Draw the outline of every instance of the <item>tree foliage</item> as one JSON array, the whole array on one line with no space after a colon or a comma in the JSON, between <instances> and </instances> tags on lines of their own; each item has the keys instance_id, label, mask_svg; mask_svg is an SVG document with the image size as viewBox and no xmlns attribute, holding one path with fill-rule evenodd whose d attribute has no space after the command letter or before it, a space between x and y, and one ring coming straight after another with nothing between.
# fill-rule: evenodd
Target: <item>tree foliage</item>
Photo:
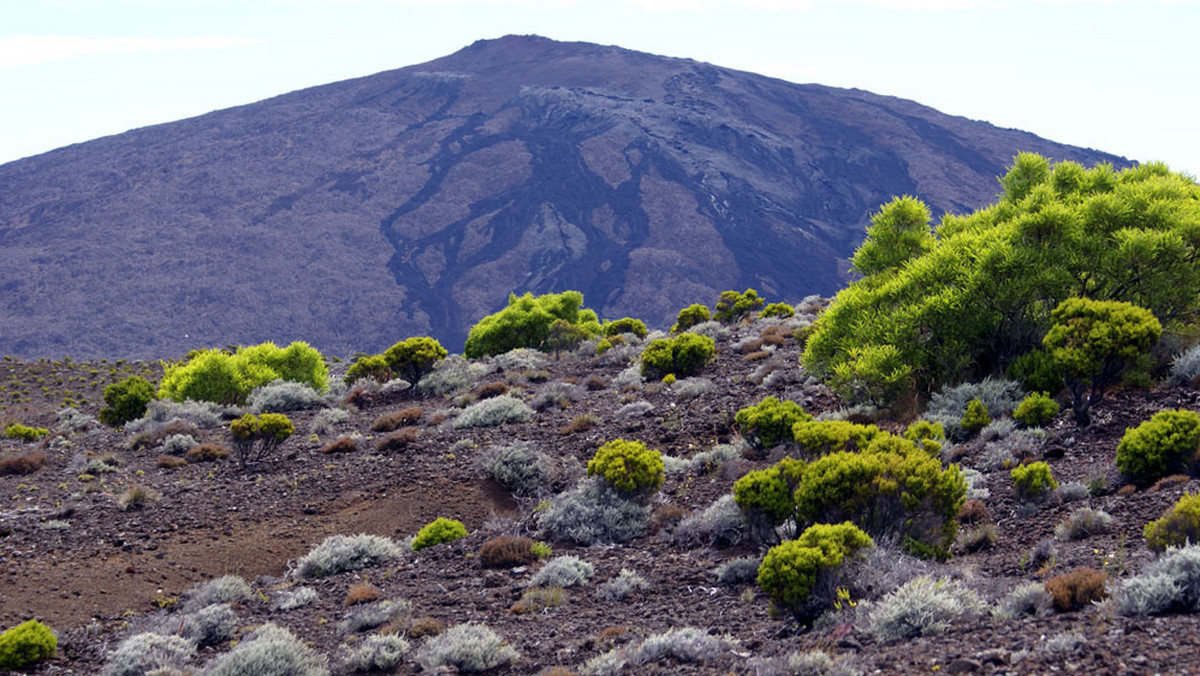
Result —
<instances>
[{"instance_id":1,"label":"tree foliage","mask_svg":"<svg viewBox=\"0 0 1200 676\"><path fill-rule=\"evenodd\" d=\"M715 306L716 310L712 317L716 321L727 324L736 322L754 311L763 307L764 301L753 288L748 288L742 294L732 290L728 290L721 293Z\"/></svg>"},{"instance_id":2,"label":"tree foliage","mask_svg":"<svg viewBox=\"0 0 1200 676\"><path fill-rule=\"evenodd\" d=\"M241 418L230 422L230 429L240 465L244 468L266 460L288 438L294 433L294 427L287 415L275 413L263 413L260 417L247 413Z\"/></svg>"},{"instance_id":3,"label":"tree foliage","mask_svg":"<svg viewBox=\"0 0 1200 676\"><path fill-rule=\"evenodd\" d=\"M559 319L578 328L587 337L603 334L595 311L583 308L583 294L577 291L566 291L561 293L537 296L527 293L519 297L511 293L507 307L482 319L470 329L464 349L464 355L469 358L500 354L519 348L548 349L547 342L552 324Z\"/></svg>"},{"instance_id":4,"label":"tree foliage","mask_svg":"<svg viewBox=\"0 0 1200 676\"><path fill-rule=\"evenodd\" d=\"M389 368L395 373L414 385L426 374L432 371L435 364L446 357L448 353L436 339L429 337L412 337L391 346L382 355Z\"/></svg>"},{"instance_id":5,"label":"tree foliage","mask_svg":"<svg viewBox=\"0 0 1200 676\"><path fill-rule=\"evenodd\" d=\"M694 374L712 359L716 347L713 339L703 335L684 333L668 339L655 339L642 351L642 374L646 377L660 378L669 375L684 377Z\"/></svg>"},{"instance_id":6,"label":"tree foliage","mask_svg":"<svg viewBox=\"0 0 1200 676\"><path fill-rule=\"evenodd\" d=\"M854 263L865 276L844 289L815 323L803 357L807 370L830 381L848 363L871 361L904 366L909 372L859 367L842 393L857 401L869 400L878 393L895 398L910 384L927 393L943 384L973 380L999 371L1038 345L1051 324L1050 311L1066 299L1076 297L1135 303L1165 322L1192 320L1200 313L1200 185L1156 163L1116 172L1106 164L1089 170L1069 161L1053 166L1037 155L1021 154L1001 182L1004 192L997 203L967 215L945 215L928 239L914 223L921 218L919 201L904 197L883 208ZM895 355L871 353L885 346ZM883 245L890 241L899 247L894 251Z\"/></svg>"},{"instance_id":7,"label":"tree foliage","mask_svg":"<svg viewBox=\"0 0 1200 676\"><path fill-rule=\"evenodd\" d=\"M109 426L119 426L142 417L145 413L149 403L154 397L154 387L150 382L139 376L130 376L119 382L107 385L102 393L106 406L99 411L99 420Z\"/></svg>"},{"instance_id":8,"label":"tree foliage","mask_svg":"<svg viewBox=\"0 0 1200 676\"><path fill-rule=\"evenodd\" d=\"M182 401L186 400L207 401L224 405L243 404L251 391L258 387L279 379L303 383L320 392L325 392L328 382L328 371L321 353L306 343L297 341L282 349L271 342L241 347L234 353L217 349L201 350L192 354L186 362L171 365L166 368L158 393L159 397Z\"/></svg>"}]
</instances>

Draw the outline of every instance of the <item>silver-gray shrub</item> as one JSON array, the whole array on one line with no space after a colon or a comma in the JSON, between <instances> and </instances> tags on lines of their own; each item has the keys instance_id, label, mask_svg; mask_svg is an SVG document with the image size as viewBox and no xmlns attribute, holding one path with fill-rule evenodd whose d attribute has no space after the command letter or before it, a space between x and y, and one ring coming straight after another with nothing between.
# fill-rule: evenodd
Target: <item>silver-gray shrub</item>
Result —
<instances>
[{"instance_id":1,"label":"silver-gray shrub","mask_svg":"<svg viewBox=\"0 0 1200 676\"><path fill-rule=\"evenodd\" d=\"M677 380L670 388L677 401L684 402L692 400L715 391L717 387L711 380L697 377L692 377Z\"/></svg>"},{"instance_id":2,"label":"silver-gray shrub","mask_svg":"<svg viewBox=\"0 0 1200 676\"><path fill-rule=\"evenodd\" d=\"M89 426L98 424L97 419L93 416L79 411L72 407L65 407L56 411L57 423L58 429L65 431L76 431Z\"/></svg>"},{"instance_id":3,"label":"silver-gray shrub","mask_svg":"<svg viewBox=\"0 0 1200 676\"><path fill-rule=\"evenodd\" d=\"M474 623L466 623L452 626L444 632L429 639L416 653L415 659L425 670L432 671L443 666L454 666L461 672L480 672L513 663L519 659L519 653L488 627Z\"/></svg>"},{"instance_id":4,"label":"silver-gray shrub","mask_svg":"<svg viewBox=\"0 0 1200 676\"><path fill-rule=\"evenodd\" d=\"M748 448L744 441L733 444L718 444L709 450L698 453L689 458L678 458L664 455L662 458L664 462L664 471L667 475L686 472L707 472L712 471L725 462L741 458Z\"/></svg>"},{"instance_id":5,"label":"silver-gray shrub","mask_svg":"<svg viewBox=\"0 0 1200 676\"><path fill-rule=\"evenodd\" d=\"M454 429L485 427L492 427L507 423L527 421L534 416L534 411L521 400L510 395L501 395L471 404L454 420L452 425Z\"/></svg>"},{"instance_id":6,"label":"silver-gray shrub","mask_svg":"<svg viewBox=\"0 0 1200 676\"><path fill-rule=\"evenodd\" d=\"M1145 567L1143 571L1121 583L1114 594L1119 612L1130 616L1163 614L1173 612L1200 612L1200 545L1189 545L1181 548L1169 548L1158 558Z\"/></svg>"},{"instance_id":7,"label":"silver-gray shrub","mask_svg":"<svg viewBox=\"0 0 1200 676\"><path fill-rule=\"evenodd\" d=\"M480 379L495 370L494 366L485 362L468 360L460 355L452 355L436 363L433 370L420 379L417 385L418 390L440 396L445 395L474 386Z\"/></svg>"},{"instance_id":8,"label":"silver-gray shrub","mask_svg":"<svg viewBox=\"0 0 1200 676\"><path fill-rule=\"evenodd\" d=\"M742 542L747 536L749 528L743 512L736 504L732 494L724 494L702 511L694 513L683 519L677 526L672 536L676 543L687 546L733 546Z\"/></svg>"},{"instance_id":9,"label":"silver-gray shrub","mask_svg":"<svg viewBox=\"0 0 1200 676\"><path fill-rule=\"evenodd\" d=\"M966 499L972 499L985 500L990 497L990 491L986 486L986 480L982 473L974 469L960 466L960 470L967 487Z\"/></svg>"},{"instance_id":10,"label":"silver-gray shrub","mask_svg":"<svg viewBox=\"0 0 1200 676\"><path fill-rule=\"evenodd\" d=\"M210 402L188 400L183 402L156 399L149 403L146 413L142 418L126 423L123 430L126 435L135 435L150 431L175 420L182 420L190 422L203 429L210 429L222 426L225 415L233 416L232 410Z\"/></svg>"},{"instance_id":11,"label":"silver-gray shrub","mask_svg":"<svg viewBox=\"0 0 1200 676\"><path fill-rule=\"evenodd\" d=\"M1172 362L1169 375L1167 380L1167 384L1174 387L1188 386L1197 381L1197 377L1200 376L1200 344L1191 347L1175 356Z\"/></svg>"},{"instance_id":12,"label":"silver-gray shrub","mask_svg":"<svg viewBox=\"0 0 1200 676\"><path fill-rule=\"evenodd\" d=\"M412 608L412 604L405 600L384 600L378 602L360 605L347 612L343 620L339 625L339 630L345 633L357 633L378 627L388 623L399 617L410 615Z\"/></svg>"},{"instance_id":13,"label":"silver-gray shrub","mask_svg":"<svg viewBox=\"0 0 1200 676\"><path fill-rule=\"evenodd\" d=\"M629 661L635 664L644 665L666 658L670 658L687 663L697 663L711 661L727 650L735 649L738 645L737 641L727 636L713 636L706 631L692 627L684 627L648 637L631 652Z\"/></svg>"},{"instance_id":14,"label":"silver-gray shrub","mask_svg":"<svg viewBox=\"0 0 1200 676\"><path fill-rule=\"evenodd\" d=\"M313 434L317 434L321 435L330 434L334 431L334 426L343 422L349 419L350 415L349 411L341 408L325 408L318 412L311 421L309 427L309 432Z\"/></svg>"},{"instance_id":15,"label":"silver-gray shrub","mask_svg":"<svg viewBox=\"0 0 1200 676\"><path fill-rule=\"evenodd\" d=\"M196 652L196 643L180 636L148 632L133 635L121 642L116 649L109 653L102 671L103 676L143 676L154 669L183 667Z\"/></svg>"},{"instance_id":16,"label":"silver-gray shrub","mask_svg":"<svg viewBox=\"0 0 1200 676\"><path fill-rule=\"evenodd\" d=\"M205 676L247 676L251 675L328 676L327 658L307 646L286 629L268 622L241 641L230 651L213 659L204 670Z\"/></svg>"},{"instance_id":17,"label":"silver-gray shrub","mask_svg":"<svg viewBox=\"0 0 1200 676\"><path fill-rule=\"evenodd\" d=\"M634 364L623 371L613 378L613 384L620 389L631 387L640 387L644 381L640 368L640 364Z\"/></svg>"},{"instance_id":18,"label":"silver-gray shrub","mask_svg":"<svg viewBox=\"0 0 1200 676\"><path fill-rule=\"evenodd\" d=\"M628 364L639 357L643 348L638 345L628 343L616 345L596 357L597 364L604 366L620 366Z\"/></svg>"},{"instance_id":19,"label":"silver-gray shrub","mask_svg":"<svg viewBox=\"0 0 1200 676\"><path fill-rule=\"evenodd\" d=\"M1061 541L1081 540L1093 535L1108 532L1115 519L1105 511L1084 507L1074 511L1062 522L1055 527L1054 533L1056 538Z\"/></svg>"},{"instance_id":20,"label":"silver-gray shrub","mask_svg":"<svg viewBox=\"0 0 1200 676\"><path fill-rule=\"evenodd\" d=\"M528 585L532 587L559 587L563 588L585 584L594 574L594 567L589 563L574 555L563 555L554 558L545 563L529 581Z\"/></svg>"},{"instance_id":21,"label":"silver-gray shrub","mask_svg":"<svg viewBox=\"0 0 1200 676\"><path fill-rule=\"evenodd\" d=\"M726 340L731 334L731 330L717 321L710 320L694 325L684 332L707 336L715 341Z\"/></svg>"},{"instance_id":22,"label":"silver-gray shrub","mask_svg":"<svg viewBox=\"0 0 1200 676\"><path fill-rule=\"evenodd\" d=\"M300 588L283 590L276 592L273 596L270 609L280 612L286 612L309 604L316 600L318 596L317 591L311 587L298 587Z\"/></svg>"},{"instance_id":23,"label":"silver-gray shrub","mask_svg":"<svg viewBox=\"0 0 1200 676\"><path fill-rule=\"evenodd\" d=\"M859 607L865 618L866 631L882 642L942 632L950 628L955 621L981 614L987 606L977 593L956 579L936 579L921 575L889 593L877 602L860 602Z\"/></svg>"},{"instance_id":24,"label":"silver-gray shrub","mask_svg":"<svg viewBox=\"0 0 1200 676\"><path fill-rule=\"evenodd\" d=\"M549 457L537 449L533 442L519 441L513 444L490 447L481 458L481 464L485 474L516 495L524 496L535 495L546 489L552 482L553 468Z\"/></svg>"},{"instance_id":25,"label":"silver-gray shrub","mask_svg":"<svg viewBox=\"0 0 1200 676\"><path fill-rule=\"evenodd\" d=\"M195 611L183 614L181 618L174 618L169 621L177 623L178 633L183 637L193 641L200 647L215 645L226 642L233 637L237 619L236 615L228 603L217 603L206 606Z\"/></svg>"},{"instance_id":26,"label":"silver-gray shrub","mask_svg":"<svg viewBox=\"0 0 1200 676\"><path fill-rule=\"evenodd\" d=\"M623 422L628 422L645 416L651 412L654 408L653 404L645 400L628 403L624 405L616 411L615 416L616 420Z\"/></svg>"},{"instance_id":27,"label":"silver-gray shrub","mask_svg":"<svg viewBox=\"0 0 1200 676\"><path fill-rule=\"evenodd\" d=\"M749 664L755 676L827 676L856 674L862 672L857 672L843 664L836 663L833 658L820 649L805 651L795 651L768 659L752 659Z\"/></svg>"},{"instance_id":28,"label":"silver-gray shrub","mask_svg":"<svg viewBox=\"0 0 1200 676\"><path fill-rule=\"evenodd\" d=\"M972 399L980 399L987 409L990 417L994 419L1010 414L1025 396L1018 382L1000 378L989 377L978 383L964 383L953 387L945 386L938 392L932 395L927 411L924 417L932 422L941 422L949 439L961 440L968 436L965 430L961 427L960 422L967 405Z\"/></svg>"},{"instance_id":29,"label":"silver-gray shrub","mask_svg":"<svg viewBox=\"0 0 1200 676\"><path fill-rule=\"evenodd\" d=\"M903 551L894 540L890 541L879 538L874 547L868 548L864 554L845 564L844 569L851 588L859 590L869 598L878 598L919 577L929 575L934 571L934 565L930 561L918 558Z\"/></svg>"},{"instance_id":30,"label":"silver-gray shrub","mask_svg":"<svg viewBox=\"0 0 1200 676\"><path fill-rule=\"evenodd\" d=\"M293 381L287 381L279 379L254 389L247 398L247 405L256 413L270 412L277 413L323 408L328 403L325 397L308 385Z\"/></svg>"},{"instance_id":31,"label":"silver-gray shrub","mask_svg":"<svg viewBox=\"0 0 1200 676\"><path fill-rule=\"evenodd\" d=\"M169 436L163 440L161 452L165 454L179 456L184 454L199 443L193 436L185 434L176 434Z\"/></svg>"},{"instance_id":32,"label":"silver-gray shrub","mask_svg":"<svg viewBox=\"0 0 1200 676\"><path fill-rule=\"evenodd\" d=\"M988 471L994 471L1000 469L1007 469L1013 466L1018 458L1037 454L1044 441L1044 432L1036 429L1018 429L1005 438L986 443L978 463L981 470Z\"/></svg>"},{"instance_id":33,"label":"silver-gray shrub","mask_svg":"<svg viewBox=\"0 0 1200 676\"><path fill-rule=\"evenodd\" d=\"M388 671L395 669L402 661L404 656L410 649L409 643L401 636L393 634L367 636L358 646L352 648L344 647L343 666L350 671L359 672Z\"/></svg>"},{"instance_id":34,"label":"silver-gray shrub","mask_svg":"<svg viewBox=\"0 0 1200 676\"><path fill-rule=\"evenodd\" d=\"M998 620L1005 621L1028 615L1044 616L1050 614L1052 607L1052 599L1050 594L1046 591L1043 583L1033 582L1027 582L1019 584L996 603L991 610L992 616Z\"/></svg>"},{"instance_id":35,"label":"silver-gray shrub","mask_svg":"<svg viewBox=\"0 0 1200 676\"><path fill-rule=\"evenodd\" d=\"M1065 503L1073 502L1086 499L1091 497L1091 491L1085 483L1074 481L1060 484L1057 490L1059 498Z\"/></svg>"},{"instance_id":36,"label":"silver-gray shrub","mask_svg":"<svg viewBox=\"0 0 1200 676\"><path fill-rule=\"evenodd\" d=\"M1086 637L1081 632L1062 632L1048 637L1042 647L1043 651L1050 653L1063 655L1067 654L1074 653L1087 643Z\"/></svg>"},{"instance_id":37,"label":"silver-gray shrub","mask_svg":"<svg viewBox=\"0 0 1200 676\"><path fill-rule=\"evenodd\" d=\"M379 565L398 558L403 554L403 550L394 542L384 537L364 534L354 536L336 535L328 537L319 545L297 561L296 575L303 579L320 578L348 571Z\"/></svg>"},{"instance_id":38,"label":"silver-gray shrub","mask_svg":"<svg viewBox=\"0 0 1200 676\"><path fill-rule=\"evenodd\" d=\"M568 408L573 401L577 401L584 397L584 389L578 385L562 382L550 382L541 386L530 402L532 407L536 410L541 411L553 408Z\"/></svg>"},{"instance_id":39,"label":"silver-gray shrub","mask_svg":"<svg viewBox=\"0 0 1200 676\"><path fill-rule=\"evenodd\" d=\"M214 604L241 602L249 598L254 594L251 588L242 577L231 575L225 575L195 586L185 593L185 597L179 608L181 612L190 613Z\"/></svg>"},{"instance_id":40,"label":"silver-gray shrub","mask_svg":"<svg viewBox=\"0 0 1200 676\"><path fill-rule=\"evenodd\" d=\"M979 435L980 439L986 442L1003 439L1010 435L1016 428L1016 424L1014 420L1006 417L994 419L979 431Z\"/></svg>"},{"instance_id":41,"label":"silver-gray shrub","mask_svg":"<svg viewBox=\"0 0 1200 676\"><path fill-rule=\"evenodd\" d=\"M395 395L408 391L413 386L410 382L401 378L393 378L382 384L379 388L379 393L386 396Z\"/></svg>"},{"instance_id":42,"label":"silver-gray shrub","mask_svg":"<svg viewBox=\"0 0 1200 676\"><path fill-rule=\"evenodd\" d=\"M608 487L601 478L590 477L580 481L575 488L560 494L553 499L549 507L539 514L538 525L543 536L556 540L573 542L585 546L601 542L625 542L643 534L649 522L651 511L650 507L633 502L618 492Z\"/></svg>"},{"instance_id":43,"label":"silver-gray shrub","mask_svg":"<svg viewBox=\"0 0 1200 676\"><path fill-rule=\"evenodd\" d=\"M529 348L517 348L490 358L491 364L505 371L514 371L536 369L545 365L547 361L546 354L535 349Z\"/></svg>"},{"instance_id":44,"label":"silver-gray shrub","mask_svg":"<svg viewBox=\"0 0 1200 676\"><path fill-rule=\"evenodd\" d=\"M598 586L596 592L596 596L604 600L616 602L624 601L635 592L648 589L650 585L642 576L631 570L623 568L617 576Z\"/></svg>"},{"instance_id":45,"label":"silver-gray shrub","mask_svg":"<svg viewBox=\"0 0 1200 676\"><path fill-rule=\"evenodd\" d=\"M719 565L713 572L718 582L725 585L733 585L751 583L756 582L758 570L761 564L761 558L756 556L743 556L725 562Z\"/></svg>"}]
</instances>

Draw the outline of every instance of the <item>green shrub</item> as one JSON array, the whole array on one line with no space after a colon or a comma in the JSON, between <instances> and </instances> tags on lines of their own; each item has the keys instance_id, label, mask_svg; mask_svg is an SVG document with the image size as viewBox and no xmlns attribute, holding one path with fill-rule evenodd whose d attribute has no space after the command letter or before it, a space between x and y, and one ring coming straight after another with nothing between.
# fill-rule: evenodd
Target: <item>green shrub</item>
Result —
<instances>
[{"instance_id":1,"label":"green shrub","mask_svg":"<svg viewBox=\"0 0 1200 676\"><path fill-rule=\"evenodd\" d=\"M6 427L5 432L5 438L14 439L29 443L35 442L50 434L49 429L32 427L21 424L14 423Z\"/></svg>"},{"instance_id":2,"label":"green shrub","mask_svg":"<svg viewBox=\"0 0 1200 676\"><path fill-rule=\"evenodd\" d=\"M190 400L211 402L223 405L242 404L252 390L275 380L292 381L308 385L318 392L325 392L328 382L328 372L320 352L303 342L293 342L286 348L280 348L268 341L256 346L241 347L233 354L220 350L202 350L193 354L188 361L167 367L158 392L159 397L179 401Z\"/></svg>"},{"instance_id":3,"label":"green shrub","mask_svg":"<svg viewBox=\"0 0 1200 676\"><path fill-rule=\"evenodd\" d=\"M130 376L119 382L108 385L102 393L106 406L100 410L99 418L104 424L115 427L140 418L145 415L149 403L154 397L154 388L150 382L138 376Z\"/></svg>"},{"instance_id":4,"label":"green shrub","mask_svg":"<svg viewBox=\"0 0 1200 676\"><path fill-rule=\"evenodd\" d=\"M239 462L243 468L263 461L270 457L281 444L294 433L294 426L285 414L263 413L260 417L247 413L241 418L230 423L230 429Z\"/></svg>"},{"instance_id":5,"label":"green shrub","mask_svg":"<svg viewBox=\"0 0 1200 676\"><path fill-rule=\"evenodd\" d=\"M421 528L413 539L411 545L412 551L418 551L425 548L449 542L464 537L468 534L464 525L461 521L440 517Z\"/></svg>"},{"instance_id":6,"label":"green shrub","mask_svg":"<svg viewBox=\"0 0 1200 676\"><path fill-rule=\"evenodd\" d=\"M693 304L683 309L678 313L676 322L671 326L670 334L680 334L692 327L707 321L711 320L711 315L707 306L700 304Z\"/></svg>"},{"instance_id":7,"label":"green shrub","mask_svg":"<svg viewBox=\"0 0 1200 676\"><path fill-rule=\"evenodd\" d=\"M643 339L649 334L645 323L641 320L628 317L619 319L603 323L603 332L606 337L612 337L627 333L635 334L639 339Z\"/></svg>"},{"instance_id":8,"label":"green shrub","mask_svg":"<svg viewBox=\"0 0 1200 676\"><path fill-rule=\"evenodd\" d=\"M892 345L873 345L850 350L843 361L832 366L828 376L828 385L844 399L853 403L862 403L878 406L884 406L898 400L912 388L912 367L904 362L902 352Z\"/></svg>"},{"instance_id":9,"label":"green shrub","mask_svg":"<svg viewBox=\"0 0 1200 676\"><path fill-rule=\"evenodd\" d=\"M535 297L529 292L520 297L510 293L507 307L483 318L470 329L464 348L464 356L471 358L501 354L517 348L545 349L551 326L555 320L561 319L569 325L579 327L588 337L601 334L601 327L594 311L582 308L584 297L579 291L566 291L558 294L548 294Z\"/></svg>"},{"instance_id":10,"label":"green shrub","mask_svg":"<svg viewBox=\"0 0 1200 676\"><path fill-rule=\"evenodd\" d=\"M1045 309L1079 295L1140 303L1158 317L1192 316L1200 305L1200 266L1195 265L1193 211L1200 188L1189 176L1170 172L1165 165L1150 163L1116 172L1107 164L1087 170L1070 161L1053 166L1044 158L1022 152L1002 182L1004 191L997 202L968 215L945 214L933 232L902 200L881 208L862 248L876 248L885 260L874 265L855 254L854 263L866 275L841 291L817 321L802 358L807 371L824 380L857 349L888 344L900 352L898 362L910 367L918 393L936 390L941 384L966 381L1005 369L1013 360L1034 348L1051 323ZM917 246L889 247L898 235Z\"/></svg>"},{"instance_id":11,"label":"green shrub","mask_svg":"<svg viewBox=\"0 0 1200 676\"><path fill-rule=\"evenodd\" d=\"M864 452L837 452L819 458L801 468L802 479L794 492L798 520L804 523L833 523L849 520L874 537L897 535L906 548L922 556L944 557L953 541L957 528L956 516L965 499L966 483L957 467L943 468L939 459L933 458L906 440L886 435L876 439Z\"/></svg>"},{"instance_id":12,"label":"green shrub","mask_svg":"<svg viewBox=\"0 0 1200 676\"><path fill-rule=\"evenodd\" d=\"M863 425L839 420L811 421L796 422L792 428L793 439L802 448L812 455L826 455L830 453L854 450L863 450L882 432L874 425Z\"/></svg>"},{"instance_id":13,"label":"green shrub","mask_svg":"<svg viewBox=\"0 0 1200 676\"><path fill-rule=\"evenodd\" d=\"M361 379L370 378L381 384L392 378L394 374L384 355L363 355L354 361L348 369L344 379L345 384L351 384ZM412 381L414 385L416 381Z\"/></svg>"},{"instance_id":14,"label":"green shrub","mask_svg":"<svg viewBox=\"0 0 1200 676\"><path fill-rule=\"evenodd\" d=\"M648 448L641 442L616 439L601 446L589 462L587 468L588 476L601 476L609 486L626 494L646 494L656 492L664 481L664 465L660 452Z\"/></svg>"},{"instance_id":15,"label":"green shrub","mask_svg":"<svg viewBox=\"0 0 1200 676\"><path fill-rule=\"evenodd\" d=\"M57 649L57 638L51 629L37 620L32 619L8 629L0 635L0 669L13 670L27 670L43 660L53 657Z\"/></svg>"},{"instance_id":16,"label":"green shrub","mask_svg":"<svg viewBox=\"0 0 1200 676\"><path fill-rule=\"evenodd\" d=\"M435 364L446 357L448 353L436 339L429 337L412 337L396 343L387 349L382 355L389 368L402 378L415 385L423 376L432 371Z\"/></svg>"},{"instance_id":17,"label":"green shrub","mask_svg":"<svg viewBox=\"0 0 1200 676\"><path fill-rule=\"evenodd\" d=\"M1024 399L1013 412L1013 418L1018 422L1028 427L1041 427L1053 420L1060 410L1059 404L1045 392L1033 392Z\"/></svg>"},{"instance_id":18,"label":"green shrub","mask_svg":"<svg viewBox=\"0 0 1200 676\"><path fill-rule=\"evenodd\" d=\"M786 456L770 468L748 472L735 482L733 492L735 502L747 515L752 525L761 537L766 533L774 533L774 529L796 519L796 506L793 495L803 476L805 463Z\"/></svg>"},{"instance_id":19,"label":"green shrub","mask_svg":"<svg viewBox=\"0 0 1200 676\"><path fill-rule=\"evenodd\" d=\"M1170 547L1183 547L1190 544L1200 542L1200 494L1187 494L1182 497L1160 518L1147 524L1142 531L1149 549L1160 553Z\"/></svg>"},{"instance_id":20,"label":"green shrub","mask_svg":"<svg viewBox=\"0 0 1200 676\"><path fill-rule=\"evenodd\" d=\"M1141 483L1149 483L1168 475L1185 471L1194 459L1200 446L1200 415L1188 410L1179 409L1161 411L1136 427L1127 429L1117 447L1116 466L1123 475Z\"/></svg>"},{"instance_id":21,"label":"green shrub","mask_svg":"<svg viewBox=\"0 0 1200 676\"><path fill-rule=\"evenodd\" d=\"M323 542L297 561L295 574L302 579L314 579L375 566L400 557L402 553L401 548L389 539L378 536L362 534L355 536L336 535L327 537Z\"/></svg>"},{"instance_id":22,"label":"green shrub","mask_svg":"<svg viewBox=\"0 0 1200 676\"><path fill-rule=\"evenodd\" d=\"M735 416L736 425L743 438L755 448L759 450L773 447L784 442L791 441L793 436L793 425L798 422L812 421L812 416L805 412L796 402L769 396L753 406L740 409Z\"/></svg>"},{"instance_id":23,"label":"green shrub","mask_svg":"<svg viewBox=\"0 0 1200 676\"><path fill-rule=\"evenodd\" d=\"M781 302L767 304L760 312L759 316L763 318L772 317L789 318L795 315L795 310L791 305Z\"/></svg>"},{"instance_id":24,"label":"green shrub","mask_svg":"<svg viewBox=\"0 0 1200 676\"><path fill-rule=\"evenodd\" d=\"M695 334L685 333L668 339L658 339L651 342L642 352L642 375L647 378L658 379L672 373L678 377L687 377L697 372L712 358L715 348L715 344L712 338Z\"/></svg>"},{"instance_id":25,"label":"green shrub","mask_svg":"<svg viewBox=\"0 0 1200 676\"><path fill-rule=\"evenodd\" d=\"M977 433L989 424L991 420L988 409L982 401L978 399L972 399L967 405L962 417L958 424L971 435Z\"/></svg>"},{"instance_id":26,"label":"green shrub","mask_svg":"<svg viewBox=\"0 0 1200 676\"><path fill-rule=\"evenodd\" d=\"M910 424L904 431L903 438L913 442L922 448L930 455L935 457L939 456L945 439L945 431L942 424L925 420L919 420Z\"/></svg>"},{"instance_id":27,"label":"green shrub","mask_svg":"<svg viewBox=\"0 0 1200 676\"><path fill-rule=\"evenodd\" d=\"M810 599L819 575L842 564L845 559L874 544L869 536L851 523L846 522L838 525L818 524L807 528L797 540L788 541L769 549L758 570L757 582L766 594L780 607L799 614L805 614L825 605L828 599Z\"/></svg>"},{"instance_id":28,"label":"green shrub","mask_svg":"<svg viewBox=\"0 0 1200 676\"><path fill-rule=\"evenodd\" d=\"M1016 467L1010 473L1013 483L1014 492L1018 500L1030 502L1040 502L1059 486L1048 464L1044 462L1034 462Z\"/></svg>"},{"instance_id":29,"label":"green shrub","mask_svg":"<svg viewBox=\"0 0 1200 676\"><path fill-rule=\"evenodd\" d=\"M754 289L749 288L740 294L736 291L728 290L721 293L716 304L714 313L712 317L716 321L727 324L736 322L752 312L762 307L764 302Z\"/></svg>"},{"instance_id":30,"label":"green shrub","mask_svg":"<svg viewBox=\"0 0 1200 676\"><path fill-rule=\"evenodd\" d=\"M1161 324L1149 310L1121 301L1095 301L1084 298L1069 298L1061 302L1051 313L1052 325L1043 339L1043 345L1060 370L1071 396L1074 417L1080 427L1090 423L1088 411L1093 404L1101 399L1105 390L1116 381L1127 363L1131 363L1158 341L1162 330Z\"/></svg>"},{"instance_id":31,"label":"green shrub","mask_svg":"<svg viewBox=\"0 0 1200 676\"><path fill-rule=\"evenodd\" d=\"M1044 392L1051 394L1060 392L1065 386L1058 366L1047 351L1040 349L1034 349L1016 358L1006 369L1005 375L1009 378L1019 382L1025 390L1032 392Z\"/></svg>"}]
</instances>

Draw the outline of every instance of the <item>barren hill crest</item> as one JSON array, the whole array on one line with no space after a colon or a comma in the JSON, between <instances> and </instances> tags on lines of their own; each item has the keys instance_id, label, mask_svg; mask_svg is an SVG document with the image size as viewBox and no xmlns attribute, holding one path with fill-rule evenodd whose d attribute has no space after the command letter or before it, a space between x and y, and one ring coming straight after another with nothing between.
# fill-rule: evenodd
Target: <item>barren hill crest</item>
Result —
<instances>
[{"instance_id":1,"label":"barren hill crest","mask_svg":"<svg viewBox=\"0 0 1200 676\"><path fill-rule=\"evenodd\" d=\"M503 305L510 293L580 290L602 317L634 316L665 327L681 306L714 300L721 290L753 287L772 300L831 293L845 284L848 260L874 210L896 194L914 194L939 211L969 211L993 200L999 176L1019 150L1090 164L1123 159L940 113L912 102L859 91L796 84L683 59L666 58L613 47L510 36L476 43L429 63L286 94L266 101L84 143L0 166L0 237L5 253L0 272L0 353L22 356L173 356L204 345L305 339L329 354L376 351L407 335L431 334L456 351L472 323Z\"/></svg>"}]
</instances>

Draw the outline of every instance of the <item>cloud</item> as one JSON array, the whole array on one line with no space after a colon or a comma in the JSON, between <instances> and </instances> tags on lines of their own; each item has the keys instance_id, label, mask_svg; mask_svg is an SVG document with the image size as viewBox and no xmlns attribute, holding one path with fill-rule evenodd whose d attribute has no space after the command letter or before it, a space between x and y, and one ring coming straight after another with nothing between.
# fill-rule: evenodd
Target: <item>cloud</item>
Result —
<instances>
[{"instance_id":1,"label":"cloud","mask_svg":"<svg viewBox=\"0 0 1200 676\"><path fill-rule=\"evenodd\" d=\"M0 70L84 56L119 53L135 53L205 50L242 46L258 43L260 39L233 37L195 37L173 38L133 37L112 37L96 38L48 35L12 35L0 37Z\"/></svg>"}]
</instances>

